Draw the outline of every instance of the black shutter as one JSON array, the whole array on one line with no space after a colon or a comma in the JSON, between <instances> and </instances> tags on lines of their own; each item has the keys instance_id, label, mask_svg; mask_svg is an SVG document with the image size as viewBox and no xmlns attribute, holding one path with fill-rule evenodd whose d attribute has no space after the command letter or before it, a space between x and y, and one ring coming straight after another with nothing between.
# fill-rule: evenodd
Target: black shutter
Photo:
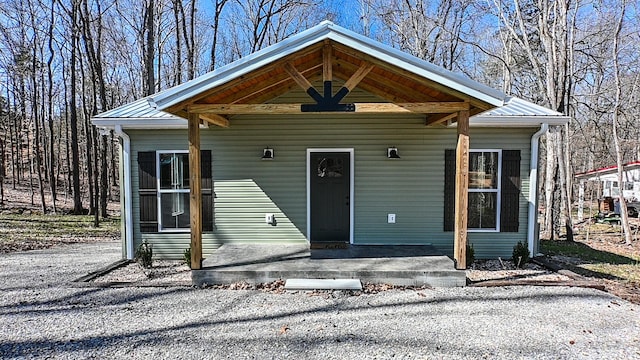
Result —
<instances>
[{"instance_id":1,"label":"black shutter","mask_svg":"<svg viewBox=\"0 0 640 360\"><path fill-rule=\"evenodd\" d=\"M201 150L201 173L202 181L201 179L202 202L202 231L213 231L214 227L214 204L213 200L214 198L212 172L212 154L211 150Z\"/></svg>"},{"instance_id":2,"label":"black shutter","mask_svg":"<svg viewBox=\"0 0 640 360\"><path fill-rule=\"evenodd\" d=\"M140 231L143 233L149 233L158 232L157 205L156 167L156 151L138 152L138 164L139 170L138 174L139 182L140 220Z\"/></svg>"},{"instance_id":3,"label":"black shutter","mask_svg":"<svg viewBox=\"0 0 640 360\"><path fill-rule=\"evenodd\" d=\"M454 231L455 205L455 181L456 167L455 163L456 155L456 151L452 149L446 149L445 152L444 186L444 231Z\"/></svg>"},{"instance_id":4,"label":"black shutter","mask_svg":"<svg viewBox=\"0 0 640 360\"><path fill-rule=\"evenodd\" d=\"M521 159L520 150L502 150L501 208L500 232L518 232L519 222L519 202L521 186L520 165Z\"/></svg>"}]
</instances>

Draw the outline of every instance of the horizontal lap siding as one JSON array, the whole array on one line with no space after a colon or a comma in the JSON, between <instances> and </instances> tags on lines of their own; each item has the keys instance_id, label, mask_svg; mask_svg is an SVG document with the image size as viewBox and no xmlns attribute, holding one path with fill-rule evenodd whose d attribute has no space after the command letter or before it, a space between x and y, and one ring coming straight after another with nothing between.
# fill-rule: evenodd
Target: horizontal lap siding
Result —
<instances>
[{"instance_id":1,"label":"horizontal lap siding","mask_svg":"<svg viewBox=\"0 0 640 360\"><path fill-rule=\"evenodd\" d=\"M511 129L507 130L491 129L476 129L472 128L470 138L472 149L494 149L498 148L521 151L520 173L522 181L519 203L519 225L518 232L488 233L469 233L469 241L474 247L476 258L511 258L513 247L518 241L527 241L527 231L528 221L527 217L528 205L529 183L529 169L531 156L530 149L530 145L531 137L537 129Z\"/></svg>"},{"instance_id":2,"label":"horizontal lap siding","mask_svg":"<svg viewBox=\"0 0 640 360\"><path fill-rule=\"evenodd\" d=\"M456 129L425 128L422 119L385 116L376 118L357 115L316 119L299 116L251 118L234 118L229 129L213 128L201 132L203 148L213 150L213 164L216 198L216 232L203 234L204 253L208 254L222 242L287 242L306 241L306 148L354 148L355 160L355 242L363 244L410 244L431 243L447 252L452 252L452 232L442 232L443 216L442 212L444 167L444 149L455 147ZM520 226L518 233L470 233L469 237L478 257L508 257L515 242L526 239L529 151L527 145L533 130L471 129L471 148L491 148L520 149L522 157L521 168L523 187L520 202ZM186 149L186 131L158 131L153 139L131 131L135 152L152 150L161 142L163 150ZM179 257L190 242L188 234L163 233L159 234L145 234L144 238L154 243L155 253L167 257ZM267 146L274 148L275 160L261 161L262 149ZM386 159L386 148L397 145L401 159ZM276 213L277 226L267 225L264 220L265 213ZM139 199L133 196L134 220L139 216ZM137 194L137 166L132 169L134 194ZM388 213L396 213L396 224L387 224ZM136 226L135 235L138 244L142 236Z\"/></svg>"},{"instance_id":3,"label":"horizontal lap siding","mask_svg":"<svg viewBox=\"0 0 640 360\"><path fill-rule=\"evenodd\" d=\"M131 175L133 196L132 197L132 216L134 223L134 245L137 249L142 240L146 240L153 245L154 256L162 258L182 259L184 250L190 246L190 236L188 232L177 233L175 232L149 233L141 234L139 225L140 217L140 199L138 195L139 188L138 153L145 151L170 150L188 150L187 131L169 130L137 131L131 130L127 132L131 139L132 161ZM203 253L210 253L219 246L215 242L211 233L203 233ZM203 143L202 149L212 149Z\"/></svg>"}]
</instances>

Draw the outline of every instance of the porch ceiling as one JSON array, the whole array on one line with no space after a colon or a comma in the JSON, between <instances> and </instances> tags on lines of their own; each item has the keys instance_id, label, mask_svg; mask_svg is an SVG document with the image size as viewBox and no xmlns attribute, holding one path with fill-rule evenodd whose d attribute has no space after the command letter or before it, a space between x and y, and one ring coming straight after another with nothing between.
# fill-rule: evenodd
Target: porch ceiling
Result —
<instances>
[{"instance_id":1,"label":"porch ceiling","mask_svg":"<svg viewBox=\"0 0 640 360\"><path fill-rule=\"evenodd\" d=\"M220 126L230 126L229 117L238 114L268 114L301 113L299 104L275 104L271 106L262 106L295 89L301 88L307 92L312 83L322 80L326 81L341 80L349 91L357 87L385 100L389 103L373 103L355 104L355 112L376 113L392 113L409 112L426 114L425 125L431 125L450 120L456 120L457 111L468 109L471 116L495 107L487 103L401 68L334 41L325 39L210 89L201 92L164 110L185 118L190 113L199 113L201 120ZM306 103L312 104L316 101L310 97ZM315 89L320 95L324 89Z\"/></svg>"}]
</instances>

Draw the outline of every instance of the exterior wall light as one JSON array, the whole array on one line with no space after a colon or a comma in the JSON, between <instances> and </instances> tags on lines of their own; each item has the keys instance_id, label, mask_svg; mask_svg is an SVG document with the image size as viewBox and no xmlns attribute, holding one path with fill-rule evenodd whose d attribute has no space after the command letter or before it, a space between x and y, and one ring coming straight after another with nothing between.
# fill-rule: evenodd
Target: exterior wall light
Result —
<instances>
[{"instance_id":1,"label":"exterior wall light","mask_svg":"<svg viewBox=\"0 0 640 360\"><path fill-rule=\"evenodd\" d=\"M387 157L391 159L400 159L399 152L398 154L398 149L395 147L389 147L387 150Z\"/></svg>"},{"instance_id":2,"label":"exterior wall light","mask_svg":"<svg viewBox=\"0 0 640 360\"><path fill-rule=\"evenodd\" d=\"M261 159L264 160L273 160L274 156L274 152L272 148L268 148L268 147L263 149L263 155Z\"/></svg>"}]
</instances>

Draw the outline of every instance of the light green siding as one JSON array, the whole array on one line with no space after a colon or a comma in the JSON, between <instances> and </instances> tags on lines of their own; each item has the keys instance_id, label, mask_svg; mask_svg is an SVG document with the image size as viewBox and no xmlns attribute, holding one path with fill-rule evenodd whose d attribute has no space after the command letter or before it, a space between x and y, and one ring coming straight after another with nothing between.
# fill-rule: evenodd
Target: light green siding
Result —
<instances>
[{"instance_id":1,"label":"light green siding","mask_svg":"<svg viewBox=\"0 0 640 360\"><path fill-rule=\"evenodd\" d=\"M444 149L456 147L456 129L424 127L424 116L367 116L352 114L293 115L291 116L233 117L229 129L214 127L201 131L202 149L212 149L216 198L215 203L216 231L203 235L203 248L205 256L222 242L306 242L307 225L306 180L306 153L308 148L353 148L355 157L354 242L361 244L416 244L431 243L447 253L452 253L453 232L443 232ZM477 257L509 257L516 241L526 239L529 150L530 137L536 129L471 129L471 147L477 149L504 149L521 150L522 197L520 203L520 225L518 233L470 233L469 238L475 249ZM152 135L147 131L130 131L134 164L132 171L134 224L138 222L139 206L137 196L138 182L137 155L138 151L187 149L187 131L155 130ZM187 233L142 234L135 227L136 247L142 237L154 243L154 253L164 257L179 257L190 242ZM274 149L275 157L273 161L261 161L262 149L268 146ZM398 147L401 159L396 160L386 159L386 149L391 146ZM264 220L265 213L276 213L277 226L267 225ZM396 224L387 224L387 213L396 213Z\"/></svg>"}]
</instances>

